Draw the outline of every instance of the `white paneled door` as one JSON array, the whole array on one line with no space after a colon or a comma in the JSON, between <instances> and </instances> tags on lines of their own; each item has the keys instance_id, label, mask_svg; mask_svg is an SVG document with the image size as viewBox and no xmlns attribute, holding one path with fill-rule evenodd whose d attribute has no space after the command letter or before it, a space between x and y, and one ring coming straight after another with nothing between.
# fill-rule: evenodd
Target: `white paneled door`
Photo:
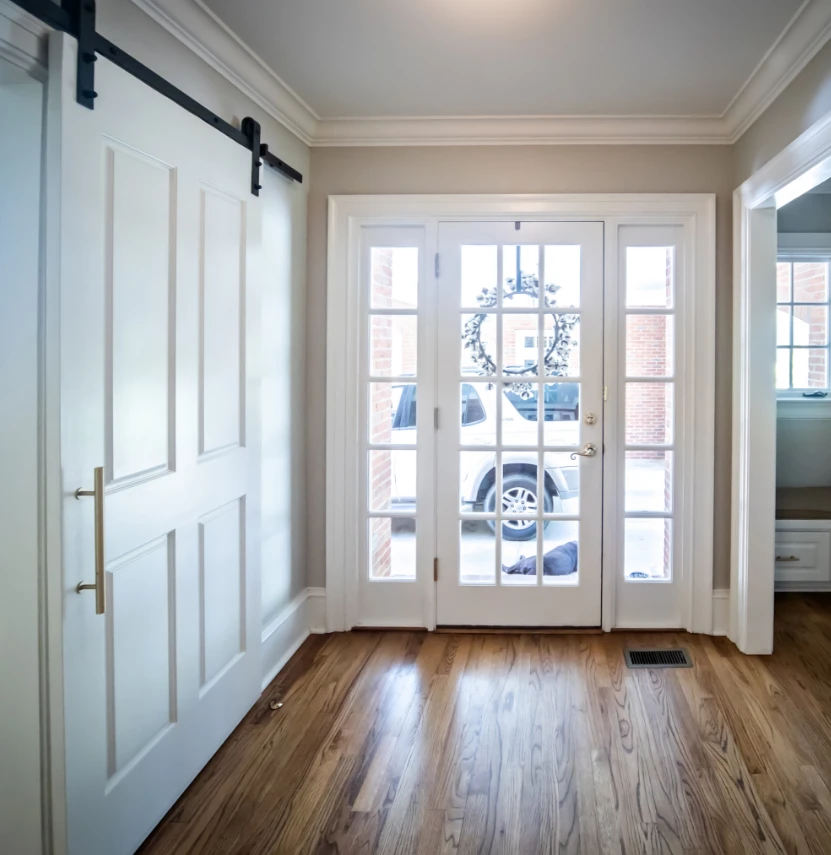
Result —
<instances>
[{"instance_id":1,"label":"white paneled door","mask_svg":"<svg viewBox=\"0 0 831 855\"><path fill-rule=\"evenodd\" d=\"M603 430L603 223L443 223L439 227L440 275L438 281L438 404L439 408L437 505L438 537L437 623L441 625L598 626L601 618L601 569Z\"/></svg>"},{"instance_id":2,"label":"white paneled door","mask_svg":"<svg viewBox=\"0 0 831 855\"><path fill-rule=\"evenodd\" d=\"M258 203L250 192L251 154L103 59L96 66L97 99L94 112L75 104L74 42L56 35L52 44L50 130L60 151L60 230L65 726L69 855L126 855L133 852L251 706L259 692L259 575L257 554L258 452L256 386L256 270L260 239ZM98 494L74 496L77 489ZM75 588L98 583L98 590Z\"/></svg>"}]
</instances>

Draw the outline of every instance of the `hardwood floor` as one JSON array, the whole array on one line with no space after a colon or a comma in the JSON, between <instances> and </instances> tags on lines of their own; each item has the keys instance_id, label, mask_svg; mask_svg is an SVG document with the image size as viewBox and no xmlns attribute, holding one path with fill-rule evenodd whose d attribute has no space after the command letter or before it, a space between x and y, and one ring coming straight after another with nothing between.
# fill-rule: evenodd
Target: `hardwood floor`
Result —
<instances>
[{"instance_id":1,"label":"hardwood floor","mask_svg":"<svg viewBox=\"0 0 831 855\"><path fill-rule=\"evenodd\" d=\"M620 853L831 853L831 595L785 595L776 599L776 653L770 657L743 657L727 639L677 634L545 635L462 635L403 632L357 633L310 638L142 847L144 855L203 853L383 853L512 853ZM672 645L686 646L695 661L693 670L627 670L622 656L623 647ZM268 708L275 697L285 703L279 711Z\"/></svg>"}]
</instances>

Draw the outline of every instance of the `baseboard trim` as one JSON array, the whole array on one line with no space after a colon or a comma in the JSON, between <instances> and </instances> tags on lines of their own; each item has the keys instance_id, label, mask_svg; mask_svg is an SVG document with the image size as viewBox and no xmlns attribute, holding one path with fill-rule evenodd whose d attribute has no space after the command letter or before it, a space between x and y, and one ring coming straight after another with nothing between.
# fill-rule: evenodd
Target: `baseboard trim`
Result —
<instances>
[{"instance_id":1,"label":"baseboard trim","mask_svg":"<svg viewBox=\"0 0 831 855\"><path fill-rule=\"evenodd\" d=\"M321 587L310 587L303 590L267 625L262 634L262 652L263 690L267 687L310 634L322 634L326 632L326 589ZM729 634L730 589L713 589L713 615L712 636L725 636ZM364 624L353 629L373 630L389 629L389 621L376 624ZM632 627L627 631L641 631L654 630L669 631L665 627ZM424 630L423 626L400 625L395 628L406 630ZM596 629L571 630L567 632L598 632ZM458 629L437 628L437 631L460 632ZM560 628L551 632L563 632ZM817 586L814 590L823 590Z\"/></svg>"},{"instance_id":2,"label":"baseboard trim","mask_svg":"<svg viewBox=\"0 0 831 855\"><path fill-rule=\"evenodd\" d=\"M730 603L730 589L715 589L713 592L713 624L712 635L717 636L727 636L729 633Z\"/></svg>"},{"instance_id":3,"label":"baseboard trim","mask_svg":"<svg viewBox=\"0 0 831 855\"><path fill-rule=\"evenodd\" d=\"M831 583L827 582L804 582L786 581L776 581L774 589L776 593L827 593L831 592Z\"/></svg>"},{"instance_id":4,"label":"baseboard trim","mask_svg":"<svg viewBox=\"0 0 831 855\"><path fill-rule=\"evenodd\" d=\"M275 616L263 630L261 640L262 689L264 690L275 678L293 655L310 635L325 632L325 588L306 588Z\"/></svg>"}]
</instances>

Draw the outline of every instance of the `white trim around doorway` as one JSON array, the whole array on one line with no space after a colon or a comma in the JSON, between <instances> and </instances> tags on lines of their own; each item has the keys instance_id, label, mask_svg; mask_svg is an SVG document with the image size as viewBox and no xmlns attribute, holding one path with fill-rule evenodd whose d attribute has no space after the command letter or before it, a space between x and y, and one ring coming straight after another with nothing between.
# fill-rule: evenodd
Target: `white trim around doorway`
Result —
<instances>
[{"instance_id":1,"label":"white trim around doorway","mask_svg":"<svg viewBox=\"0 0 831 855\"><path fill-rule=\"evenodd\" d=\"M692 298L692 333L684 357L691 370L686 378L692 402L683 436L695 478L685 487L688 497L678 522L685 532L684 566L680 568L686 591L681 628L700 633L713 633L713 548L715 321L715 196L708 194L573 194L565 195L402 195L329 197L327 305L326 510L326 632L345 631L357 626L357 580L359 571L357 453L359 358L358 328L360 231L365 227L423 227L425 258L432 259L437 250L439 221L562 221L601 220L614 236L621 225L681 225L690 238L689 287ZM604 523L602 630L615 629L615 580L622 570L618 552L616 488L613 482L607 494ZM413 625L435 630L435 585L431 577L420 582L421 618ZM617 308L607 305L607 340L605 361L607 373L617 360L617 324L608 320ZM610 428L617 423L614 394L607 403L606 446L619 441ZM605 275L614 285L619 277L618 262L606 254ZM611 466L604 477L615 479Z\"/></svg>"},{"instance_id":2,"label":"white trim around doorway","mask_svg":"<svg viewBox=\"0 0 831 855\"><path fill-rule=\"evenodd\" d=\"M815 124L756 172L734 192L733 206L734 228L733 429L731 593L729 638L746 654L768 654L773 651L774 561L777 402L775 389L777 209L831 177L831 113Z\"/></svg>"}]
</instances>

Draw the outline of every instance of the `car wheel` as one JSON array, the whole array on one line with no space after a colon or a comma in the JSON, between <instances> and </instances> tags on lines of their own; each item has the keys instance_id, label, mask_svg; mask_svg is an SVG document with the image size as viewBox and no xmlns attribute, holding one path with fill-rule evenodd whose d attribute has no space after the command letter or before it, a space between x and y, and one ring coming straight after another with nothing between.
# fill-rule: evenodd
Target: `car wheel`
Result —
<instances>
[{"instance_id":1,"label":"car wheel","mask_svg":"<svg viewBox=\"0 0 831 855\"><path fill-rule=\"evenodd\" d=\"M519 473L504 475L502 489L502 502L501 507L503 515L536 514L538 509L537 486L536 479L531 475ZM537 533L537 522L533 520L516 520L503 520L502 525L503 539L513 541L524 541L534 539ZM496 505L496 488L495 484L489 488L484 501L484 512L494 514ZM544 503L544 513L553 513L553 497L545 490ZM494 521L488 521L490 529L495 531L496 525Z\"/></svg>"}]
</instances>

